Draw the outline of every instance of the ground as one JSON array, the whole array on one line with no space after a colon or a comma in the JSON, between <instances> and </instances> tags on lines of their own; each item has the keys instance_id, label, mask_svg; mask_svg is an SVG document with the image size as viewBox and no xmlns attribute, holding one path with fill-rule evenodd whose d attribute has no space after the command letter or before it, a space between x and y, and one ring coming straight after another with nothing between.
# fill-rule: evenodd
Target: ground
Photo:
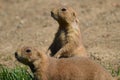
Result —
<instances>
[{"instance_id":1,"label":"ground","mask_svg":"<svg viewBox=\"0 0 120 80\"><path fill-rule=\"evenodd\" d=\"M57 30L58 26L57 21L53 20L50 14L51 9L60 4L67 4L74 8L78 14L78 17L80 21L80 26L83 39L83 42L86 48L88 53L91 55L92 59L94 59L98 62L102 64L105 68L117 70L120 65L120 0L69 0L21 0L0 0L0 64L6 65L11 67L12 66L17 63L14 57L14 53L20 44L21 45L25 44L28 45L32 45L37 46L41 48L47 49L48 47L51 43Z\"/></svg>"}]
</instances>

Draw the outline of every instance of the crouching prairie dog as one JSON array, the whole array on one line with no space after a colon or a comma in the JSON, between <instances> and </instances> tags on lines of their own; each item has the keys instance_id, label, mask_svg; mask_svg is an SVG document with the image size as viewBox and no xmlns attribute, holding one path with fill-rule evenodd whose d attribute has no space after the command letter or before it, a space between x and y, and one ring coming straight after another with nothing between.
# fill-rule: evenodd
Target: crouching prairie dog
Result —
<instances>
[{"instance_id":1,"label":"crouching prairie dog","mask_svg":"<svg viewBox=\"0 0 120 80\"><path fill-rule=\"evenodd\" d=\"M81 33L79 27L79 22L78 17L76 13L71 7L67 6L61 6L54 8L51 12L51 16L58 22L59 26L58 30L52 43L48 49L47 54L53 56L57 58L64 57L79 56L87 56L87 54L82 42Z\"/></svg>"},{"instance_id":2,"label":"crouching prairie dog","mask_svg":"<svg viewBox=\"0 0 120 80\"><path fill-rule=\"evenodd\" d=\"M51 57L37 49L33 47L23 47L19 49L15 52L15 56L18 61L24 64L29 66L33 73L35 77L35 80L113 80L113 77L102 67L98 64L86 57L75 57L65 58L57 59L53 57Z\"/></svg>"}]
</instances>

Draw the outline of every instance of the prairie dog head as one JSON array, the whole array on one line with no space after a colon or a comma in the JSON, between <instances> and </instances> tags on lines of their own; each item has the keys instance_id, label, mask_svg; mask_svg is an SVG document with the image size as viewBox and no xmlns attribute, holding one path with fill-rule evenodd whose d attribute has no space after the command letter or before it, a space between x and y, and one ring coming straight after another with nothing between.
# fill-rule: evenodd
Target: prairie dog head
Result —
<instances>
[{"instance_id":1,"label":"prairie dog head","mask_svg":"<svg viewBox=\"0 0 120 80\"><path fill-rule=\"evenodd\" d=\"M15 58L20 62L26 65L29 65L33 63L33 62L42 58L41 54L43 54L39 52L36 48L32 47L25 46L23 47L18 49L15 53Z\"/></svg>"},{"instance_id":2,"label":"prairie dog head","mask_svg":"<svg viewBox=\"0 0 120 80\"><path fill-rule=\"evenodd\" d=\"M54 8L51 12L51 16L57 21L58 21L59 24L69 24L75 22L79 22L77 18L77 16L76 12L73 10L74 9L68 6L59 6L61 7Z\"/></svg>"}]
</instances>

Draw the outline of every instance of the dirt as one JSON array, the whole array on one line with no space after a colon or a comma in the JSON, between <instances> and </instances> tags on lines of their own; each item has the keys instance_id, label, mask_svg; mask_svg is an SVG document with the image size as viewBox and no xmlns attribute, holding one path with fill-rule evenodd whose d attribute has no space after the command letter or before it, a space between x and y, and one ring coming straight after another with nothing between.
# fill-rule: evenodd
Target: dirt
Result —
<instances>
[{"instance_id":1,"label":"dirt","mask_svg":"<svg viewBox=\"0 0 120 80\"><path fill-rule=\"evenodd\" d=\"M0 0L0 64L6 65L10 67L17 63L14 57L14 53L19 46L20 45L25 45L23 44L37 46L41 48L47 49L51 43L57 30L58 26L57 21L53 20L50 14L51 9L58 5L59 4L67 4L71 6L77 11L79 19L80 19L80 26L84 44L88 52L91 56L91 58L102 64L103 66L109 70L113 70L117 71L120 66L120 0L69 0L20 0Z\"/></svg>"}]
</instances>

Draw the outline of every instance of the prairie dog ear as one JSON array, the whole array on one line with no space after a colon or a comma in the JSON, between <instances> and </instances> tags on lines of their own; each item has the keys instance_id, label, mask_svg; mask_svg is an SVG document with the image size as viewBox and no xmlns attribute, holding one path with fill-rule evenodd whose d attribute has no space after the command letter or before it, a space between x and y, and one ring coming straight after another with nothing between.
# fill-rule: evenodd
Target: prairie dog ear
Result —
<instances>
[{"instance_id":1,"label":"prairie dog ear","mask_svg":"<svg viewBox=\"0 0 120 80\"><path fill-rule=\"evenodd\" d=\"M77 17L77 16L76 12L73 11L72 15L76 17Z\"/></svg>"},{"instance_id":2,"label":"prairie dog ear","mask_svg":"<svg viewBox=\"0 0 120 80\"><path fill-rule=\"evenodd\" d=\"M42 55L45 55L45 51L44 48L40 48L39 50L39 48L35 48L36 52L37 52L37 56L42 57Z\"/></svg>"},{"instance_id":3,"label":"prairie dog ear","mask_svg":"<svg viewBox=\"0 0 120 80\"><path fill-rule=\"evenodd\" d=\"M76 17L76 13L74 12L71 14Z\"/></svg>"},{"instance_id":4,"label":"prairie dog ear","mask_svg":"<svg viewBox=\"0 0 120 80\"><path fill-rule=\"evenodd\" d=\"M78 20L76 12L73 12L72 14L76 19L75 20L78 24L79 22L79 18Z\"/></svg>"}]
</instances>

